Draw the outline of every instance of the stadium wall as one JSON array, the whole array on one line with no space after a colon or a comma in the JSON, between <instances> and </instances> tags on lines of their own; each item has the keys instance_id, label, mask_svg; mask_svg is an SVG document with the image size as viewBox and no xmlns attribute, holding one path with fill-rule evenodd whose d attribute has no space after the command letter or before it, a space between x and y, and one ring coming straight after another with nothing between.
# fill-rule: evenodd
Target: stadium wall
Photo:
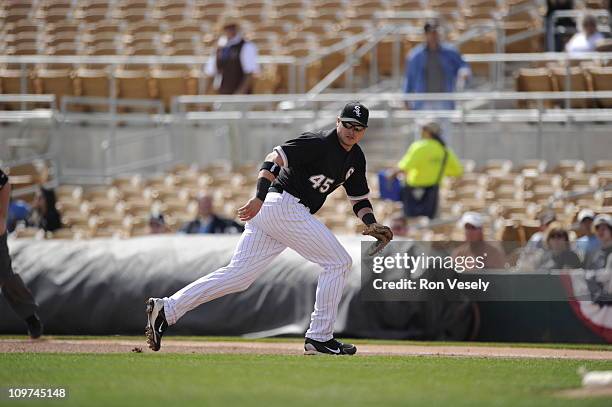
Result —
<instances>
[{"instance_id":1,"label":"stadium wall","mask_svg":"<svg viewBox=\"0 0 612 407\"><path fill-rule=\"evenodd\" d=\"M15 270L32 290L40 306L40 313L49 334L105 335L110 334L141 334L144 326L144 302L147 297L169 295L192 281L228 263L239 236L235 235L215 236L172 236L145 236L126 240L98 239L79 241L18 239L9 241ZM360 237L342 236L340 240L352 257L354 266L341 302L335 329L339 335L356 337L433 340L459 340L472 339L492 341L557 342L604 342L578 319L566 301L548 302L477 303L436 300L421 302L364 301L360 295ZM291 250L286 250L269 265L269 269L245 292L229 295L206 304L187 314L173 330L172 334L218 335L248 335L255 337L278 335L301 335L307 330L314 301L319 267L307 261ZM0 334L14 334L23 333L24 325L9 308L3 297L0 301ZM560 282L552 278L549 289L563 291Z\"/></svg>"}]
</instances>

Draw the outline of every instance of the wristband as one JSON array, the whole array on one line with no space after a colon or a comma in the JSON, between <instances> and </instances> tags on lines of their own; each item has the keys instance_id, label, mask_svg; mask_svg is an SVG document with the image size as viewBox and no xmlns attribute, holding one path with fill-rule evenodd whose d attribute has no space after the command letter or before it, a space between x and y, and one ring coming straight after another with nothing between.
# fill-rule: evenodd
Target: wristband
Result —
<instances>
[{"instance_id":1,"label":"wristband","mask_svg":"<svg viewBox=\"0 0 612 407\"><path fill-rule=\"evenodd\" d=\"M374 214L369 212L370 213L367 213L363 216L362 221L365 223L363 224L369 225L377 222L375 217Z\"/></svg>"},{"instance_id":2,"label":"wristband","mask_svg":"<svg viewBox=\"0 0 612 407\"><path fill-rule=\"evenodd\" d=\"M266 170L273 174L275 178L279 176L280 170L281 169L279 165L273 162L269 161L264 161L260 169L261 170Z\"/></svg>"},{"instance_id":3,"label":"wristband","mask_svg":"<svg viewBox=\"0 0 612 407\"><path fill-rule=\"evenodd\" d=\"M371 202L367 199L363 199L359 201L354 205L353 206L353 210L356 216L359 216L359 212L361 209L368 208L373 209Z\"/></svg>"}]
</instances>

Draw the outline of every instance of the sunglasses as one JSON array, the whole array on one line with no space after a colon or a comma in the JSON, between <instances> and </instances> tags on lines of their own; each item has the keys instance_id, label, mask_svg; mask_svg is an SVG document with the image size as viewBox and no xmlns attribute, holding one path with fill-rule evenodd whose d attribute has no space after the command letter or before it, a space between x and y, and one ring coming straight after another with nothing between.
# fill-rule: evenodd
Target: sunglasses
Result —
<instances>
[{"instance_id":1,"label":"sunglasses","mask_svg":"<svg viewBox=\"0 0 612 407\"><path fill-rule=\"evenodd\" d=\"M348 122L342 121L342 126L347 129L352 129L356 132L361 132L365 130L365 128L364 126L356 125L351 122Z\"/></svg>"}]
</instances>

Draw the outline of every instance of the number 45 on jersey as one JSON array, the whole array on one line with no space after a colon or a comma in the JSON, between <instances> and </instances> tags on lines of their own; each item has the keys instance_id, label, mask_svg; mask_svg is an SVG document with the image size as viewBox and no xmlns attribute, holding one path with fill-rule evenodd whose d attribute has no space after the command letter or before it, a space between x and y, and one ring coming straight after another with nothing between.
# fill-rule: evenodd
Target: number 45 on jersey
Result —
<instances>
[{"instance_id":1,"label":"number 45 on jersey","mask_svg":"<svg viewBox=\"0 0 612 407\"><path fill-rule=\"evenodd\" d=\"M313 189L317 189L322 193L326 193L334 183L334 179L329 178L322 174L318 174L320 175L315 175L310 177L309 180L312 184Z\"/></svg>"}]
</instances>

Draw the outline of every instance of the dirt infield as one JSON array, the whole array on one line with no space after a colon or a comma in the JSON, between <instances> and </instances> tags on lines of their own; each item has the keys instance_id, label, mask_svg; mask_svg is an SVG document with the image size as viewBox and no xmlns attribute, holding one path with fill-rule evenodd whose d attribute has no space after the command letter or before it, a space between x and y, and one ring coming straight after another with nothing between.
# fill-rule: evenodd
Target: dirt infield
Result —
<instances>
[{"instance_id":1,"label":"dirt infield","mask_svg":"<svg viewBox=\"0 0 612 407\"><path fill-rule=\"evenodd\" d=\"M358 347L358 355L363 356L376 355L399 356L447 356L497 358L534 358L557 359L612 360L612 351L513 347L479 346L442 346L361 344ZM0 340L0 353L40 352L49 353L122 353L137 352L154 353L147 348L144 340L96 339L75 340L71 339L53 339L31 340L7 339ZM301 343L295 342L195 341L165 340L160 353L237 354L268 354L299 355L303 353Z\"/></svg>"}]
</instances>

